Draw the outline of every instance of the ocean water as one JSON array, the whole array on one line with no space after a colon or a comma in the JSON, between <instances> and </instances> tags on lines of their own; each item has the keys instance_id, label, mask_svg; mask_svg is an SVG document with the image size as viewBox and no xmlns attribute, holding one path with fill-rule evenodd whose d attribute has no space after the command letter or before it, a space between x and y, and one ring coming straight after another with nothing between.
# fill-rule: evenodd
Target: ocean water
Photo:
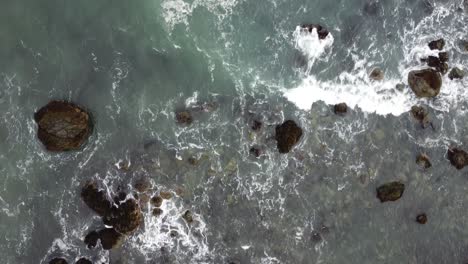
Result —
<instances>
[{"instance_id":1,"label":"ocean water","mask_svg":"<svg viewBox=\"0 0 468 264\"><path fill-rule=\"evenodd\" d=\"M452 81L445 75L440 95L433 99L418 99L407 86L407 72L425 67L420 59L438 52L429 50L427 42L444 37L450 58L449 67L468 68L468 52L461 43L468 38L468 4L460 0L331 0L327 1L277 0L151 0L134 1L0 0L0 254L2 263L48 263L53 257L63 257L71 264L83 256L97 263L214 263L270 264L349 263L466 263L468 259L468 177L466 169L457 171L445 157L449 146L457 146L468 150L468 78ZM151 180L155 192L162 190L173 191L174 198L163 202L161 216L153 217L149 205L144 210L144 223L120 248L109 251L87 248L82 239L88 232L103 227L101 220L80 200L80 189L87 180L93 179L110 192L122 189L132 193L134 182L143 177ZM92 136L80 152L48 153L37 139L33 113L53 99L71 100L89 110L95 122ZM298 145L289 154L278 154L274 137L275 125L292 118L303 128L304 134ZM380 203L374 191L378 185L398 179L407 185L403 197L395 203ZM415 103L427 107L434 127L423 129L408 112ZM319 40L315 32L303 34L298 27L304 23L319 23L331 32L325 40ZM195 121L189 126L177 125L174 111L191 109ZM336 116L331 105L345 101L351 109L346 116ZM421 152L431 157L432 168L422 169L414 161ZM375 66L385 71L384 81L371 81L368 76ZM189 225L180 217L187 209L194 213L194 223ZM426 225L415 223L416 215L425 212L429 217ZM264 125L258 133L251 130L253 120L261 120ZM248 152L252 146L260 147L262 154L258 159ZM128 170L118 169L122 162L128 164ZM406 85L403 91L395 88L400 82Z\"/></svg>"}]
</instances>

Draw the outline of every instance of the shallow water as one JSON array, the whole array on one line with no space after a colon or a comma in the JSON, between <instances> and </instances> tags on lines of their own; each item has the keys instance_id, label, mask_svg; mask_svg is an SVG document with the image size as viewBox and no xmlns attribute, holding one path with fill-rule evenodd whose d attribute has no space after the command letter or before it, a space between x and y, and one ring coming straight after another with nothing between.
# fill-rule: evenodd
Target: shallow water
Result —
<instances>
[{"instance_id":1,"label":"shallow water","mask_svg":"<svg viewBox=\"0 0 468 264\"><path fill-rule=\"evenodd\" d=\"M84 256L96 263L393 263L463 263L468 260L468 178L466 170L456 170L445 157L449 146L458 146L468 150L467 79L451 80L444 75L441 94L434 100L418 100L407 86L402 92L394 87L399 83L407 84L407 72L425 67L419 60L435 52L426 47L429 41L443 37L450 56L449 67L467 68L468 53L459 43L467 37L468 10L464 10L462 1L370 1L230 0L60 1L4 0L0 5L0 223L0 253L3 263L47 263L52 257L64 257L71 263ZM80 188L86 180L94 179L111 192L119 188L132 193L134 181L147 176L157 189L173 191L175 197L163 203L163 215L155 218L147 208L144 223L137 233L129 237L121 248L110 251L86 248L83 239L88 232L102 226L101 220L80 200ZM92 113L95 124L93 133L83 150L58 154L47 152L37 139L33 113L52 99L68 99L85 107ZM279 154L274 139L274 127L286 119L294 119L304 130L303 138L290 154ZM395 203L381 203L375 196L375 187L392 180L401 180L407 186L403 197ZM413 104L422 104L428 107L435 128L423 129L408 112ZM331 32L327 40L319 41L312 34L301 34L296 27L304 23L321 23ZM194 124L180 127L175 121L175 110L194 109ZM331 104L346 102L352 109L345 117L334 115ZM414 161L420 152L427 153L433 165L428 169L420 169ZM375 66L385 71L384 82L369 81L368 75ZM188 226L180 216L189 208L193 213L195 222ZM429 218L427 225L417 225L414 218L423 211ZM264 126L260 132L253 132L250 127L255 119L263 120ZM257 159L248 153L252 146L258 146L263 154ZM129 163L129 171L117 168L120 161ZM188 162L193 156L198 161L195 166Z\"/></svg>"}]
</instances>

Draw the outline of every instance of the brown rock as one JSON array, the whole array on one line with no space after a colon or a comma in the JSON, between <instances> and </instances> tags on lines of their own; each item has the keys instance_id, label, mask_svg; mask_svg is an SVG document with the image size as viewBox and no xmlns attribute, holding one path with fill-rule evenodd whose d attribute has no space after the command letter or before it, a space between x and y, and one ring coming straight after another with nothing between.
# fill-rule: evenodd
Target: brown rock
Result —
<instances>
[{"instance_id":1,"label":"brown rock","mask_svg":"<svg viewBox=\"0 0 468 264\"><path fill-rule=\"evenodd\" d=\"M113 228L106 228L104 229L103 229L98 232L99 236L103 249L108 250L119 247L123 244L124 236L119 233Z\"/></svg>"},{"instance_id":2,"label":"brown rock","mask_svg":"<svg viewBox=\"0 0 468 264\"><path fill-rule=\"evenodd\" d=\"M334 106L334 113L336 114L343 115L347 113L347 110L348 108L346 103L339 103Z\"/></svg>"},{"instance_id":3,"label":"brown rock","mask_svg":"<svg viewBox=\"0 0 468 264\"><path fill-rule=\"evenodd\" d=\"M453 67L449 74L449 77L451 80L456 79L463 79L465 75L465 72L459 68L458 67L454 67L454 69Z\"/></svg>"},{"instance_id":4,"label":"brown rock","mask_svg":"<svg viewBox=\"0 0 468 264\"><path fill-rule=\"evenodd\" d=\"M436 71L432 69L425 69L423 70L418 70L409 72L408 77L408 82L410 87L417 97L434 97L438 95L440 91L442 84L442 80L440 74Z\"/></svg>"},{"instance_id":5,"label":"brown rock","mask_svg":"<svg viewBox=\"0 0 468 264\"><path fill-rule=\"evenodd\" d=\"M370 79L376 81L380 81L384 79L384 72L379 68L374 68L370 74L369 77Z\"/></svg>"},{"instance_id":6,"label":"brown rock","mask_svg":"<svg viewBox=\"0 0 468 264\"><path fill-rule=\"evenodd\" d=\"M193 122L193 118L190 112L188 111L181 111L176 113L176 119L179 124L184 124L189 125Z\"/></svg>"},{"instance_id":7,"label":"brown rock","mask_svg":"<svg viewBox=\"0 0 468 264\"><path fill-rule=\"evenodd\" d=\"M438 55L441 62L447 62L449 61L449 57L448 52L439 52Z\"/></svg>"},{"instance_id":8,"label":"brown rock","mask_svg":"<svg viewBox=\"0 0 468 264\"><path fill-rule=\"evenodd\" d=\"M163 202L163 198L159 196L153 196L151 199L151 204L155 207L161 207L161 206Z\"/></svg>"},{"instance_id":9,"label":"brown rock","mask_svg":"<svg viewBox=\"0 0 468 264\"><path fill-rule=\"evenodd\" d=\"M405 187L404 183L398 182L392 182L382 185L377 188L377 196L380 200L382 202L395 201L399 199L400 199L403 194Z\"/></svg>"},{"instance_id":10,"label":"brown rock","mask_svg":"<svg viewBox=\"0 0 468 264\"><path fill-rule=\"evenodd\" d=\"M64 101L52 101L37 111L34 115L35 122L38 124L38 130L37 135L39 139L49 151L65 151L76 150L80 148L88 138L91 133L92 123L88 113L76 105L72 103Z\"/></svg>"},{"instance_id":11,"label":"brown rock","mask_svg":"<svg viewBox=\"0 0 468 264\"><path fill-rule=\"evenodd\" d=\"M188 210L182 215L184 216L182 216L185 221L190 224L191 223L193 222L193 217L192 213Z\"/></svg>"},{"instance_id":12,"label":"brown rock","mask_svg":"<svg viewBox=\"0 0 468 264\"><path fill-rule=\"evenodd\" d=\"M458 170L463 169L467 164L468 166L468 153L461 149L457 148L449 148L448 153L448 158L453 166L455 166Z\"/></svg>"},{"instance_id":13,"label":"brown rock","mask_svg":"<svg viewBox=\"0 0 468 264\"><path fill-rule=\"evenodd\" d=\"M163 210L159 208L154 208L152 211L152 215L158 217L156 216L160 216L163 212Z\"/></svg>"},{"instance_id":14,"label":"brown rock","mask_svg":"<svg viewBox=\"0 0 468 264\"><path fill-rule=\"evenodd\" d=\"M425 154L421 154L417 156L416 163L421 167L427 169L431 167L432 166L429 157Z\"/></svg>"},{"instance_id":15,"label":"brown rock","mask_svg":"<svg viewBox=\"0 0 468 264\"><path fill-rule=\"evenodd\" d=\"M107 215L111 212L112 204L107 198L106 191L98 189L96 183L92 182L93 181L88 181L82 189L81 192L81 197L87 206L98 214L98 215L103 216Z\"/></svg>"},{"instance_id":16,"label":"brown rock","mask_svg":"<svg viewBox=\"0 0 468 264\"><path fill-rule=\"evenodd\" d=\"M296 145L302 136L302 130L295 122L291 120L286 120L283 124L276 126L276 134L275 138L277 142L277 147L280 153L286 153L290 152L292 148Z\"/></svg>"},{"instance_id":17,"label":"brown rock","mask_svg":"<svg viewBox=\"0 0 468 264\"><path fill-rule=\"evenodd\" d=\"M166 200L168 200L172 198L173 196L173 194L171 192L167 191L161 191L160 193L160 197L161 197Z\"/></svg>"},{"instance_id":18,"label":"brown rock","mask_svg":"<svg viewBox=\"0 0 468 264\"><path fill-rule=\"evenodd\" d=\"M135 181L134 186L134 187L138 192L142 193L147 191L151 189L152 187L151 181L147 178L146 177L142 177Z\"/></svg>"},{"instance_id":19,"label":"brown rock","mask_svg":"<svg viewBox=\"0 0 468 264\"><path fill-rule=\"evenodd\" d=\"M416 221L420 224L426 224L427 222L427 215L423 213L424 214L421 214L416 217Z\"/></svg>"},{"instance_id":20,"label":"brown rock","mask_svg":"<svg viewBox=\"0 0 468 264\"><path fill-rule=\"evenodd\" d=\"M94 231L88 233L84 239L84 243L86 244L89 249L94 248L96 247L97 243L98 239L99 241L99 236L98 232Z\"/></svg>"},{"instance_id":21,"label":"brown rock","mask_svg":"<svg viewBox=\"0 0 468 264\"><path fill-rule=\"evenodd\" d=\"M441 38L441 39L436 40L429 42L429 44L428 45L431 50L436 50L434 49L442 50L444 48L445 44L445 40Z\"/></svg>"},{"instance_id":22,"label":"brown rock","mask_svg":"<svg viewBox=\"0 0 468 264\"><path fill-rule=\"evenodd\" d=\"M129 199L124 202L118 205L118 207L113 207L111 214L107 215L103 221L107 224L113 226L114 229L120 233L127 235L135 232L140 225L142 221L143 217L140 207L136 200L132 199Z\"/></svg>"}]
</instances>

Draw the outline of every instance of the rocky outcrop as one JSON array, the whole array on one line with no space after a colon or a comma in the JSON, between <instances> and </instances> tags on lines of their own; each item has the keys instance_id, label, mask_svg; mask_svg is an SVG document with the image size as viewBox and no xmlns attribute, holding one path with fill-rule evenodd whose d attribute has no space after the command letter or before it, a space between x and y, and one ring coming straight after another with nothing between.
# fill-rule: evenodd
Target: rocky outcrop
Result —
<instances>
[{"instance_id":1,"label":"rocky outcrop","mask_svg":"<svg viewBox=\"0 0 468 264\"><path fill-rule=\"evenodd\" d=\"M374 68L371 72L369 76L370 79L376 81L380 81L384 79L384 72L379 68Z\"/></svg>"},{"instance_id":2,"label":"rocky outcrop","mask_svg":"<svg viewBox=\"0 0 468 264\"><path fill-rule=\"evenodd\" d=\"M428 58L423 61L427 61L427 65L434 68L442 74L446 74L448 70L448 65L447 63L442 61L439 57L433 56L429 56Z\"/></svg>"},{"instance_id":3,"label":"rocky outcrop","mask_svg":"<svg viewBox=\"0 0 468 264\"><path fill-rule=\"evenodd\" d=\"M442 80L440 74L436 71L432 69L424 69L422 70L417 70L409 72L408 77L408 82L410 87L417 97L434 97L438 95L440 91L442 84Z\"/></svg>"},{"instance_id":4,"label":"rocky outcrop","mask_svg":"<svg viewBox=\"0 0 468 264\"><path fill-rule=\"evenodd\" d=\"M457 148L449 148L448 151L447 156L448 154L448 158L452 165L456 167L459 170L463 169L464 167L468 165L468 153L461 149Z\"/></svg>"},{"instance_id":5,"label":"rocky outcrop","mask_svg":"<svg viewBox=\"0 0 468 264\"><path fill-rule=\"evenodd\" d=\"M292 148L296 145L302 136L302 130L295 122L291 120L287 120L282 124L276 126L276 133L275 138L277 142L277 147L280 153L286 153L290 152Z\"/></svg>"},{"instance_id":6,"label":"rocky outcrop","mask_svg":"<svg viewBox=\"0 0 468 264\"><path fill-rule=\"evenodd\" d=\"M405 185L401 182L395 181L396 182L392 182L384 184L377 188L377 196L381 202L395 201L401 198L405 189Z\"/></svg>"},{"instance_id":7,"label":"rocky outcrop","mask_svg":"<svg viewBox=\"0 0 468 264\"><path fill-rule=\"evenodd\" d=\"M456 79L463 79L465 75L465 72L459 68L458 67L454 67L454 69L453 67L449 74L449 77L451 80Z\"/></svg>"},{"instance_id":8,"label":"rocky outcrop","mask_svg":"<svg viewBox=\"0 0 468 264\"><path fill-rule=\"evenodd\" d=\"M415 105L416 106L412 106L411 110L411 114L415 120L416 119L420 123L422 128L426 128L429 124L430 125L433 127L432 123L430 120L429 115L427 111L424 107Z\"/></svg>"},{"instance_id":9,"label":"rocky outcrop","mask_svg":"<svg viewBox=\"0 0 468 264\"><path fill-rule=\"evenodd\" d=\"M140 207L138 203L135 199L129 199L113 207L110 214L106 215L103 219L105 224L113 227L117 231L122 234L128 235L132 233L137 230L141 223L143 219Z\"/></svg>"},{"instance_id":10,"label":"rocky outcrop","mask_svg":"<svg viewBox=\"0 0 468 264\"><path fill-rule=\"evenodd\" d=\"M429 42L429 44L428 45L431 50L443 50L443 49L445 45L445 40L441 38L441 39L436 40Z\"/></svg>"},{"instance_id":11,"label":"rocky outcrop","mask_svg":"<svg viewBox=\"0 0 468 264\"><path fill-rule=\"evenodd\" d=\"M150 201L152 205L152 206L157 207L161 207L161 206L163 202L163 201L162 197L158 196L153 196L155 197L152 197Z\"/></svg>"},{"instance_id":12,"label":"rocky outcrop","mask_svg":"<svg viewBox=\"0 0 468 264\"><path fill-rule=\"evenodd\" d=\"M449 57L448 52L439 52L438 55L440 61L443 62L447 62L449 61Z\"/></svg>"},{"instance_id":13,"label":"rocky outcrop","mask_svg":"<svg viewBox=\"0 0 468 264\"><path fill-rule=\"evenodd\" d=\"M65 151L76 150L81 148L91 133L92 127L91 119L88 113L83 109L72 103L64 101L52 101L37 111L34 115L34 119L38 126L38 130L37 135L39 139L48 151Z\"/></svg>"},{"instance_id":14,"label":"rocky outcrop","mask_svg":"<svg viewBox=\"0 0 468 264\"><path fill-rule=\"evenodd\" d=\"M343 115L347 113L347 110L348 108L346 103L340 103L335 105L334 106L334 113L339 115Z\"/></svg>"},{"instance_id":15,"label":"rocky outcrop","mask_svg":"<svg viewBox=\"0 0 468 264\"><path fill-rule=\"evenodd\" d=\"M324 39L328 36L329 32L325 28L318 24L306 24L302 25L302 28L306 30L311 33L314 28L316 29L319 37L319 39Z\"/></svg>"},{"instance_id":16,"label":"rocky outcrop","mask_svg":"<svg viewBox=\"0 0 468 264\"><path fill-rule=\"evenodd\" d=\"M89 181L84 186L81 191L81 197L87 206L94 211L99 215L103 217L110 214L113 205L108 199L105 190L99 190L96 183Z\"/></svg>"}]
</instances>

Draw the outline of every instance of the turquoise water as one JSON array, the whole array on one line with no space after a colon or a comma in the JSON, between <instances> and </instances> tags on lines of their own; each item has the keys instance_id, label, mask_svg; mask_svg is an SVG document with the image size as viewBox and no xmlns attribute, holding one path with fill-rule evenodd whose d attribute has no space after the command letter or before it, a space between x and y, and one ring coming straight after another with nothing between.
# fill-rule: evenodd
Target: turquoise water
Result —
<instances>
[{"instance_id":1,"label":"turquoise water","mask_svg":"<svg viewBox=\"0 0 468 264\"><path fill-rule=\"evenodd\" d=\"M467 68L468 53L460 43L467 38L467 13L461 1L371 1L229 0L99 1L5 0L0 3L0 183L0 253L3 263L47 263L54 257L64 257L71 263L84 256L96 263L463 263L468 260L467 169L458 171L446 159L447 147L458 146L468 150L468 125L466 113L467 79L450 81L445 75L441 94L434 100L418 100L407 86L402 92L394 87L399 83L407 84L406 76L410 70L425 67L419 59L435 52L427 48L428 41L443 37L450 56L449 67ZM133 182L142 177L149 178L158 190L171 190L175 197L163 203L163 215L156 219L148 208L144 211L145 220L138 232L127 238L122 247L108 252L99 248L88 250L82 240L89 231L102 227L100 219L89 210L80 199L80 189L86 180L94 179L111 191L122 189L133 193ZM33 113L52 99L68 99L90 110L95 122L94 132L86 145L81 151L57 154L47 152L37 139ZM278 154L274 138L275 126L287 119L294 119L304 130L303 138L290 154ZM381 204L375 196L376 186L392 180L401 180L407 185L403 198L396 202ZM422 129L408 112L413 104L426 105L436 129ZM296 28L304 23L320 23L330 31L330 36L322 42ZM188 127L175 123L175 110L191 109L195 122ZM335 116L330 105L346 101L352 110L344 117ZM414 162L420 152L428 153L433 167L424 171ZM375 66L385 71L384 82L372 82L367 76ZM194 213L194 225L187 225L180 216L188 209ZM428 214L428 224L420 225L413 220L421 212ZM250 127L257 118L265 124L260 132L253 132ZM248 153L252 146L258 146L263 154L257 159ZM119 162L129 163L129 171L118 169ZM193 157L199 160L194 166L188 161Z\"/></svg>"}]
</instances>

